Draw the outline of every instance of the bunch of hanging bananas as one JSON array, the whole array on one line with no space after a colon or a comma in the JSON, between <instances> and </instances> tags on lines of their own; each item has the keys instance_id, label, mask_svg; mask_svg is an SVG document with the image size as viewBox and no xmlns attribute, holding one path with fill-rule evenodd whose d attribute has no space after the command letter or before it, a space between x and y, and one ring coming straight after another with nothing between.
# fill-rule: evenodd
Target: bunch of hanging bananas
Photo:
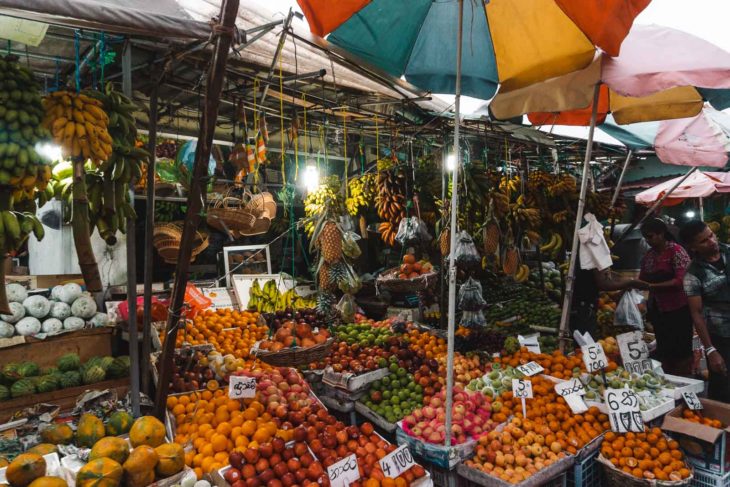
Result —
<instances>
[{"instance_id":1,"label":"bunch of hanging bananas","mask_svg":"<svg viewBox=\"0 0 730 487\"><path fill-rule=\"evenodd\" d=\"M612 214L611 197L609 193L597 193L589 191L586 195L586 211L594 214L598 220L602 220L608 218Z\"/></svg>"},{"instance_id":2,"label":"bunch of hanging bananas","mask_svg":"<svg viewBox=\"0 0 730 487\"><path fill-rule=\"evenodd\" d=\"M308 194L304 201L304 206L305 218L303 222L305 230L310 237L313 234L317 219L322 213L327 212L334 217L344 213L344 200L340 191L341 187L339 176L334 175L326 178L318 189Z\"/></svg>"},{"instance_id":3,"label":"bunch of hanging bananas","mask_svg":"<svg viewBox=\"0 0 730 487\"><path fill-rule=\"evenodd\" d=\"M541 190L546 188L554 183L555 177L554 175L543 171L531 171L528 176L527 184L529 189L534 190Z\"/></svg>"},{"instance_id":4,"label":"bunch of hanging bananas","mask_svg":"<svg viewBox=\"0 0 730 487\"><path fill-rule=\"evenodd\" d=\"M377 174L373 173L369 173L350 179L348 183L349 196L346 198L345 203L348 213L352 216L356 216L362 208L368 207L372 205L377 195L377 191L376 187L377 181Z\"/></svg>"},{"instance_id":5,"label":"bunch of hanging bananas","mask_svg":"<svg viewBox=\"0 0 730 487\"><path fill-rule=\"evenodd\" d=\"M541 239L541 235L537 231L533 230L526 230L523 235L524 246L527 247L538 244Z\"/></svg>"},{"instance_id":6,"label":"bunch of hanging bananas","mask_svg":"<svg viewBox=\"0 0 730 487\"><path fill-rule=\"evenodd\" d=\"M530 273L530 269L527 265L523 264L519 266L517 273L513 277L516 283L521 283L526 282L529 277Z\"/></svg>"},{"instance_id":7,"label":"bunch of hanging bananas","mask_svg":"<svg viewBox=\"0 0 730 487\"><path fill-rule=\"evenodd\" d=\"M35 150L42 142L50 140L50 133L39 124L44 114L40 94L41 88L30 70L15 61L13 57L0 58L0 186L12 186L13 200L18 202L24 199L33 199L36 188L43 191L51 175L49 161L41 157Z\"/></svg>"},{"instance_id":8,"label":"bunch of hanging bananas","mask_svg":"<svg viewBox=\"0 0 730 487\"><path fill-rule=\"evenodd\" d=\"M525 206L525 199L524 195L519 195L515 203L510 205L510 218L514 223L520 227L528 229L534 229L539 228L541 221L540 211L536 208L529 208Z\"/></svg>"},{"instance_id":9,"label":"bunch of hanging bananas","mask_svg":"<svg viewBox=\"0 0 730 487\"><path fill-rule=\"evenodd\" d=\"M563 210L555 212L550 216L555 224L561 224L566 222L572 219L572 212L569 210Z\"/></svg>"},{"instance_id":10,"label":"bunch of hanging bananas","mask_svg":"<svg viewBox=\"0 0 730 487\"><path fill-rule=\"evenodd\" d=\"M39 241L44 237L44 229L42 224L33 212L24 212L7 210L5 211L0 211L0 249L6 250L13 249L18 249L26 240L32 232Z\"/></svg>"},{"instance_id":11,"label":"bunch of hanging bananas","mask_svg":"<svg viewBox=\"0 0 730 487\"><path fill-rule=\"evenodd\" d=\"M395 238L400 222L406 215L405 181L406 177L404 173L397 169L379 171L377 178L377 186L378 192L375 199L375 205L379 217L384 221L378 225L378 229L381 235L381 239L388 245L393 246L395 242Z\"/></svg>"},{"instance_id":12,"label":"bunch of hanging bananas","mask_svg":"<svg viewBox=\"0 0 730 487\"><path fill-rule=\"evenodd\" d=\"M489 196L490 202L493 207L494 216L499 219L505 218L509 214L510 208L510 199L507 195L500 191L489 191Z\"/></svg>"},{"instance_id":13,"label":"bunch of hanging bananas","mask_svg":"<svg viewBox=\"0 0 730 487\"><path fill-rule=\"evenodd\" d=\"M516 175L511 177L505 175L500 179L499 188L503 193L510 194L516 192L520 190L520 185L521 179L519 175Z\"/></svg>"},{"instance_id":14,"label":"bunch of hanging bananas","mask_svg":"<svg viewBox=\"0 0 730 487\"><path fill-rule=\"evenodd\" d=\"M65 91L57 91L52 93L43 100L45 115L42 122L43 127L51 132L54 140L62 148L63 154L67 157L90 159L97 165L108 159L112 152L112 138L108 131L109 117L103 108L102 102L83 93L76 93Z\"/></svg>"},{"instance_id":15,"label":"bunch of hanging bananas","mask_svg":"<svg viewBox=\"0 0 730 487\"><path fill-rule=\"evenodd\" d=\"M555 177L553 183L547 187L547 192L548 196L555 197L567 194L575 193L577 189L577 183L575 178L568 174L564 174Z\"/></svg>"},{"instance_id":16,"label":"bunch of hanging bananas","mask_svg":"<svg viewBox=\"0 0 730 487\"><path fill-rule=\"evenodd\" d=\"M558 252L562 249L563 245L563 239L561 235L554 231L551 235L550 240L544 244L540 246L540 250L543 256L549 256L554 259Z\"/></svg>"}]
</instances>

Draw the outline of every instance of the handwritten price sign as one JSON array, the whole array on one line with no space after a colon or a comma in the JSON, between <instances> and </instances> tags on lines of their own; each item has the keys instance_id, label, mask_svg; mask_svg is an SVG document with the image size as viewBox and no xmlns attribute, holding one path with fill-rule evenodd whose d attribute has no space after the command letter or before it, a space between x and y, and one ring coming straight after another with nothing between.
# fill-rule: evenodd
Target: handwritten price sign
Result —
<instances>
[{"instance_id":1,"label":"handwritten price sign","mask_svg":"<svg viewBox=\"0 0 730 487\"><path fill-rule=\"evenodd\" d=\"M557 394L565 399L574 414L581 414L588 410L588 408L582 396L585 395L585 388L579 379L574 378L572 380L556 384L554 388Z\"/></svg>"},{"instance_id":2,"label":"handwritten price sign","mask_svg":"<svg viewBox=\"0 0 730 487\"><path fill-rule=\"evenodd\" d=\"M641 332L635 331L618 335L616 338L621 356L624 364L624 368L631 373L635 373L642 374L647 371L652 370L652 363L649 357L649 352Z\"/></svg>"},{"instance_id":3,"label":"handwritten price sign","mask_svg":"<svg viewBox=\"0 0 730 487\"><path fill-rule=\"evenodd\" d=\"M604 394L604 399L609 409L608 413L612 431L618 433L635 432L639 433L644 431L644 424L640 409L640 400L638 395L630 389L617 389L607 388Z\"/></svg>"},{"instance_id":4,"label":"handwritten price sign","mask_svg":"<svg viewBox=\"0 0 730 487\"><path fill-rule=\"evenodd\" d=\"M414 465L415 463L407 445L403 445L391 453L382 458L379 462L385 476L389 478L395 478L399 476Z\"/></svg>"},{"instance_id":5,"label":"handwritten price sign","mask_svg":"<svg viewBox=\"0 0 730 487\"><path fill-rule=\"evenodd\" d=\"M526 364L518 366L517 369L521 372L526 376L530 377L540 373L545 369L536 362L533 361Z\"/></svg>"},{"instance_id":6,"label":"handwritten price sign","mask_svg":"<svg viewBox=\"0 0 730 487\"><path fill-rule=\"evenodd\" d=\"M592 373L606 368L608 364L608 360L602 347L599 343L590 343L592 344L585 345L581 347L582 353L582 357L588 371Z\"/></svg>"},{"instance_id":7,"label":"handwritten price sign","mask_svg":"<svg viewBox=\"0 0 730 487\"><path fill-rule=\"evenodd\" d=\"M352 454L327 468L329 478L331 487L347 487L352 483L360 479L360 475L355 454Z\"/></svg>"},{"instance_id":8,"label":"handwritten price sign","mask_svg":"<svg viewBox=\"0 0 730 487\"><path fill-rule=\"evenodd\" d=\"M252 377L240 376L235 376L233 375L229 377L229 398L234 399L254 398L256 394L256 379Z\"/></svg>"},{"instance_id":9,"label":"handwritten price sign","mask_svg":"<svg viewBox=\"0 0 730 487\"><path fill-rule=\"evenodd\" d=\"M532 385L531 381L524 379L512 379L513 392L514 398L524 399L533 397Z\"/></svg>"},{"instance_id":10,"label":"handwritten price sign","mask_svg":"<svg viewBox=\"0 0 730 487\"><path fill-rule=\"evenodd\" d=\"M518 334L518 341L521 347L525 347L531 352L539 354L541 353L540 346L538 339L540 335L538 334L531 335L523 336Z\"/></svg>"},{"instance_id":11,"label":"handwritten price sign","mask_svg":"<svg viewBox=\"0 0 730 487\"><path fill-rule=\"evenodd\" d=\"M702 410L703 406L695 392L692 391L682 392L682 397L690 410Z\"/></svg>"}]
</instances>

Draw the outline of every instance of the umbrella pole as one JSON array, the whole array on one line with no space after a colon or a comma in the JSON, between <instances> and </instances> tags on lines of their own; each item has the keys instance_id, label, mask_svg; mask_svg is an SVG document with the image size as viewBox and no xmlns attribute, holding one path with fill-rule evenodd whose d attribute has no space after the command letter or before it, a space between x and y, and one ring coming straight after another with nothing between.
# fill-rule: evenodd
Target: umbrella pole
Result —
<instances>
[{"instance_id":1,"label":"umbrella pole","mask_svg":"<svg viewBox=\"0 0 730 487\"><path fill-rule=\"evenodd\" d=\"M588 138L583 167L582 178L571 250L568 272L566 277L564 301L563 303L559 333L561 351L565 350L566 342L571 339L568 329L568 322L571 310L572 300L574 288L574 277L576 261L578 249L578 233L581 227L584 213L585 203L592 150L597 114L597 109L599 94L599 84L595 84L594 93Z\"/></svg>"},{"instance_id":2,"label":"umbrella pole","mask_svg":"<svg viewBox=\"0 0 730 487\"><path fill-rule=\"evenodd\" d=\"M621 189L623 181L633 154L633 150L629 150L621 171L612 199L611 204L611 208L614 207Z\"/></svg>"},{"instance_id":3,"label":"umbrella pole","mask_svg":"<svg viewBox=\"0 0 730 487\"><path fill-rule=\"evenodd\" d=\"M637 222L630 225L615 242L614 246L619 243L634 229L642 224L647 218L653 214L656 210L664 201L668 197L690 176L699 168L693 166L685 175L674 184L674 186L665 193L656 201L653 204L641 219Z\"/></svg>"},{"instance_id":4,"label":"umbrella pole","mask_svg":"<svg viewBox=\"0 0 730 487\"><path fill-rule=\"evenodd\" d=\"M703 220L704 220L704 208L703 199L701 196L699 199L699 207L700 219Z\"/></svg>"},{"instance_id":5,"label":"umbrella pole","mask_svg":"<svg viewBox=\"0 0 730 487\"><path fill-rule=\"evenodd\" d=\"M449 281L448 298L447 359L447 374L445 440L445 446L451 447L452 408L453 403L455 323L456 301L456 279L455 252L457 228L458 188L458 181L459 169L461 165L459 137L460 129L461 66L462 56L463 21L463 0L459 0L458 18L455 97L454 153L456 160L453 176L451 206L449 271L448 276Z\"/></svg>"}]
</instances>

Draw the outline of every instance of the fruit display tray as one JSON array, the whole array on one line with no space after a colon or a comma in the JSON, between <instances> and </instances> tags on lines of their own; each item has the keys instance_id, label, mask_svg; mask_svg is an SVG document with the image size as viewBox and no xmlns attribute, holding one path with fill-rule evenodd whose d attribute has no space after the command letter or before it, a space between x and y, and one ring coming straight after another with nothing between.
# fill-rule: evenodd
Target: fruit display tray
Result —
<instances>
[{"instance_id":1,"label":"fruit display tray","mask_svg":"<svg viewBox=\"0 0 730 487\"><path fill-rule=\"evenodd\" d=\"M602 465L608 481L607 485L620 485L628 487L653 487L658 486L665 487L679 487L692 485L693 475L691 475L686 479L678 481L665 481L642 479L636 477L616 468L611 462L599 454L597 461Z\"/></svg>"},{"instance_id":2,"label":"fruit display tray","mask_svg":"<svg viewBox=\"0 0 730 487\"><path fill-rule=\"evenodd\" d=\"M551 481L559 477L563 476L565 472L573 466L575 459L571 454L549 466L540 470L530 477L519 484L511 484L475 468L469 467L464 464L459 464L456 470L459 476L474 484L487 487L505 487L515 485L518 487L536 487L550 485Z\"/></svg>"},{"instance_id":3,"label":"fruit display tray","mask_svg":"<svg viewBox=\"0 0 730 487\"><path fill-rule=\"evenodd\" d=\"M653 420L662 416L673 409L675 406L675 401L673 397L667 397L665 402L662 403L655 407L642 412L643 422L648 423ZM594 406L598 408L601 413L608 414L608 408L606 404L602 402L589 401L585 401L586 405L590 407Z\"/></svg>"},{"instance_id":4,"label":"fruit display tray","mask_svg":"<svg viewBox=\"0 0 730 487\"><path fill-rule=\"evenodd\" d=\"M665 374L665 378L676 387L673 389L665 389L666 393L665 395L672 396L672 392L674 400L682 400L682 392L694 392L699 395L704 391L705 387L704 382L700 380Z\"/></svg>"},{"instance_id":5,"label":"fruit display tray","mask_svg":"<svg viewBox=\"0 0 730 487\"><path fill-rule=\"evenodd\" d=\"M396 426L396 438L398 445L407 445L413 454L437 466L451 470L464 460L472 456L476 444L476 440L470 440L462 444L449 447L424 442L406 434L402 427L402 421L399 421Z\"/></svg>"},{"instance_id":6,"label":"fruit display tray","mask_svg":"<svg viewBox=\"0 0 730 487\"><path fill-rule=\"evenodd\" d=\"M390 434L395 433L397 426L395 423L390 423L386 421L383 417L379 415L369 408L364 404L358 401L359 402L355 402L355 410L364 417L373 423L377 427L386 432Z\"/></svg>"},{"instance_id":7,"label":"fruit display tray","mask_svg":"<svg viewBox=\"0 0 730 487\"><path fill-rule=\"evenodd\" d=\"M358 375L351 373L338 373L333 371L331 367L324 369L324 374L322 380L327 385L343 390L351 392L357 392L362 390L367 387L370 383L385 377L391 372L386 368L382 368Z\"/></svg>"}]
</instances>

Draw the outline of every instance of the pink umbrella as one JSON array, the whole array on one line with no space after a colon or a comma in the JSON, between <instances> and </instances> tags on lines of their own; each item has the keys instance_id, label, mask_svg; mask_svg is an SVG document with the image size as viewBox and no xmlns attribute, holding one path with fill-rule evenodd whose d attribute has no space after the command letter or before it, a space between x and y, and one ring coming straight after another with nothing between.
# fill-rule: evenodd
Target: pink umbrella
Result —
<instances>
[{"instance_id":1,"label":"pink umbrella","mask_svg":"<svg viewBox=\"0 0 730 487\"><path fill-rule=\"evenodd\" d=\"M691 166L705 166L723 168L727 163L730 150L730 118L722 112L707 107L697 116L690 118L667 120L660 123L654 145L657 155L664 163Z\"/></svg>"},{"instance_id":2,"label":"pink umbrella","mask_svg":"<svg viewBox=\"0 0 730 487\"><path fill-rule=\"evenodd\" d=\"M667 198L670 202L669 206L676 202L671 202L671 200L690 198L704 198L712 195L716 193L730 193L730 173L718 172L706 172L696 171L687 177L683 176L666 181L642 192L635 196L635 201L640 204L647 205L655 203L667 194L671 192L671 198ZM672 189L676 184L684 178L685 180L672 191Z\"/></svg>"}]
</instances>

